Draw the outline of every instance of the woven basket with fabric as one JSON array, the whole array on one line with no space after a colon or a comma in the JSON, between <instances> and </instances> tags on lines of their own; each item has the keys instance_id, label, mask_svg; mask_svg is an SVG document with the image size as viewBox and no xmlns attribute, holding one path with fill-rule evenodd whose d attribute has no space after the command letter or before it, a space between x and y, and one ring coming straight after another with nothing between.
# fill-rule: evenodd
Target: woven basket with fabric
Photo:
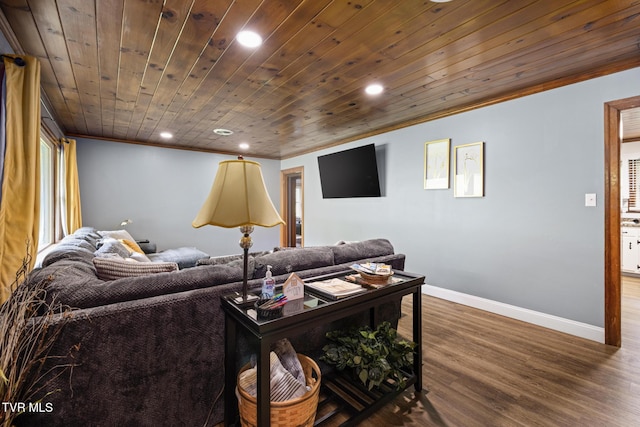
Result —
<instances>
[{"instance_id":1,"label":"woven basket with fabric","mask_svg":"<svg viewBox=\"0 0 640 427\"><path fill-rule=\"evenodd\" d=\"M281 402L270 402L270 427L276 427L299 426L313 426L315 418L318 402L321 378L321 372L318 366L313 359L301 354L297 354L298 358L304 371L306 382L311 389L301 397ZM257 412L256 397L250 395L242 387L237 387L237 392L240 416L241 420L241 425L245 427L253 427L257 426ZM251 365L247 364L241 369L239 374L248 369Z\"/></svg>"}]
</instances>

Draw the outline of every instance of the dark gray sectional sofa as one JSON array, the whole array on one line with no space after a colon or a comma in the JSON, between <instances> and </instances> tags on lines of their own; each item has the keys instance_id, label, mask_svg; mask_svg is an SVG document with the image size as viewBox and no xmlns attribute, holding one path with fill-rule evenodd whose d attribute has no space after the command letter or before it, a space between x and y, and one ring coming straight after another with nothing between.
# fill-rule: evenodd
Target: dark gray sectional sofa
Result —
<instances>
[{"instance_id":1,"label":"dark gray sectional sofa","mask_svg":"<svg viewBox=\"0 0 640 427\"><path fill-rule=\"evenodd\" d=\"M67 237L43 260L42 267L32 272L26 285L44 280L48 281L48 298L72 307L71 315L50 354L69 356L47 362L52 367L58 364L72 364L73 369L54 379L55 369L42 382L50 381L45 390L54 392L42 398L43 402L52 404L53 412L23 414L18 419L17 425L76 426L148 426L169 425L192 426L215 425L223 420L224 350L224 316L220 303L220 296L240 291L242 286L241 256L202 260L198 266L177 271L107 281L99 279L92 261L101 237L95 229L86 227ZM344 270L355 262L374 261L391 264L394 269L404 270L405 255L394 253L393 246L384 238L340 245L281 250L251 255L249 288L260 288L266 265L272 265L275 279L279 285L294 271L303 279ZM309 344L319 342L303 337L291 337L297 351L306 352ZM399 302L386 310L397 320L400 314ZM246 360L249 355L237 354L238 361Z\"/></svg>"}]
</instances>

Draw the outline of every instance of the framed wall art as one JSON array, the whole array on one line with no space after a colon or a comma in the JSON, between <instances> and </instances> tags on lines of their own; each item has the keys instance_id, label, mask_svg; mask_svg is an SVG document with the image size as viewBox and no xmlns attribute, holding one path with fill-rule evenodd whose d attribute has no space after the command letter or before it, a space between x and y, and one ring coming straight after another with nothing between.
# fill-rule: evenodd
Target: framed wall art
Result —
<instances>
[{"instance_id":1,"label":"framed wall art","mask_svg":"<svg viewBox=\"0 0 640 427\"><path fill-rule=\"evenodd\" d=\"M448 189L449 187L450 139L442 139L425 143L424 152L424 189Z\"/></svg>"},{"instance_id":2,"label":"framed wall art","mask_svg":"<svg viewBox=\"0 0 640 427\"><path fill-rule=\"evenodd\" d=\"M454 197L484 197L484 164L483 160L484 142L478 142L454 147Z\"/></svg>"}]
</instances>

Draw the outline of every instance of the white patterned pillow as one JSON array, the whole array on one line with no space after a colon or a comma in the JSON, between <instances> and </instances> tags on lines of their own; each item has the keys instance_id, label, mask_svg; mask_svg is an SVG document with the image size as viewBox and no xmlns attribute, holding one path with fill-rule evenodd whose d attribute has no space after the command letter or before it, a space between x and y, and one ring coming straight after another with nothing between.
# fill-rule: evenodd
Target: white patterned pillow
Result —
<instances>
[{"instance_id":1,"label":"white patterned pillow","mask_svg":"<svg viewBox=\"0 0 640 427\"><path fill-rule=\"evenodd\" d=\"M99 257L108 257L113 254L116 254L121 257L127 257L130 253L126 246L116 239L107 237L103 239L98 242L98 249L93 253Z\"/></svg>"},{"instance_id":2,"label":"white patterned pillow","mask_svg":"<svg viewBox=\"0 0 640 427\"><path fill-rule=\"evenodd\" d=\"M121 230L112 230L98 231L98 235L99 234L104 238L108 237L116 239L121 239L134 240L132 236L130 235L128 231L127 231L123 229Z\"/></svg>"},{"instance_id":3,"label":"white patterned pillow","mask_svg":"<svg viewBox=\"0 0 640 427\"><path fill-rule=\"evenodd\" d=\"M143 253L143 251L136 242L129 232L123 229L121 230L111 230L97 231L103 238L113 238L122 242L125 246L129 246L133 250L140 253Z\"/></svg>"},{"instance_id":4,"label":"white patterned pillow","mask_svg":"<svg viewBox=\"0 0 640 427\"><path fill-rule=\"evenodd\" d=\"M93 261L98 277L103 280L113 280L126 277L132 277L141 276L164 272L171 272L179 270L176 262L159 262L155 263L147 262L140 262L130 259L130 260L118 257L112 257L106 258L98 257L94 257Z\"/></svg>"}]
</instances>

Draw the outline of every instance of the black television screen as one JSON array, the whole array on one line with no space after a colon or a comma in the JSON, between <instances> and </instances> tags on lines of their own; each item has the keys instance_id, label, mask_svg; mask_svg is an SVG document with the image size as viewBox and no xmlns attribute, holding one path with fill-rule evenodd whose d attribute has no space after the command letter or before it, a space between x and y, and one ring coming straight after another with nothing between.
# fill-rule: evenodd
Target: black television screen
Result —
<instances>
[{"instance_id":1,"label":"black television screen","mask_svg":"<svg viewBox=\"0 0 640 427\"><path fill-rule=\"evenodd\" d=\"M381 196L376 158L375 144L370 144L363 146L318 157L318 162L322 193L324 198L376 197Z\"/></svg>"}]
</instances>

